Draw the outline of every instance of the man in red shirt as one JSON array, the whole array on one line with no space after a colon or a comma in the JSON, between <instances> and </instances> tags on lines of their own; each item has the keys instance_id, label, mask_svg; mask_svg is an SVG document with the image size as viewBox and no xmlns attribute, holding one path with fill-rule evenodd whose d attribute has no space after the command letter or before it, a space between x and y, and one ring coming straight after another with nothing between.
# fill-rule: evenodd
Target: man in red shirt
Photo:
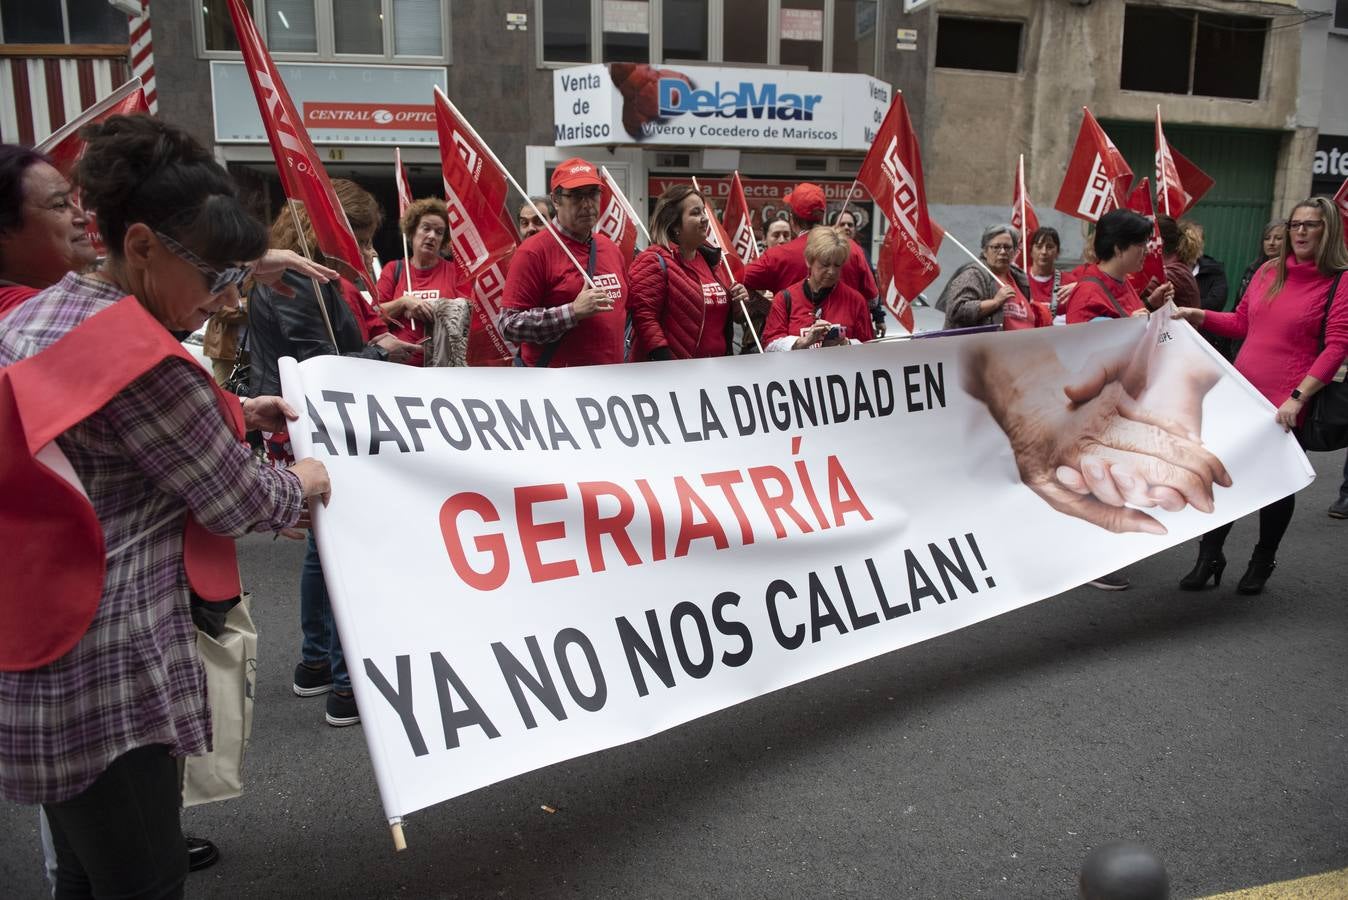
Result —
<instances>
[{"instance_id":1,"label":"man in red shirt","mask_svg":"<svg viewBox=\"0 0 1348 900\"><path fill-rule=\"evenodd\" d=\"M506 339L520 344L520 363L533 367L564 367L623 362L627 283L627 261L613 240L593 230L597 222L602 182L594 165L574 157L559 164L550 181L556 216L551 224L552 235L536 235L522 243L512 259L503 294L500 330Z\"/></svg>"},{"instance_id":2,"label":"man in red shirt","mask_svg":"<svg viewBox=\"0 0 1348 900\"><path fill-rule=\"evenodd\" d=\"M810 272L804 256L809 229L823 222L826 209L825 194L819 186L811 183L800 183L787 195L786 202L791 214L791 225L797 236L791 241L768 249L746 268L743 278L745 288L776 293L804 279ZM848 241L849 255L841 270L840 282L856 291L873 307L878 302L879 290L864 254L854 242Z\"/></svg>"}]
</instances>

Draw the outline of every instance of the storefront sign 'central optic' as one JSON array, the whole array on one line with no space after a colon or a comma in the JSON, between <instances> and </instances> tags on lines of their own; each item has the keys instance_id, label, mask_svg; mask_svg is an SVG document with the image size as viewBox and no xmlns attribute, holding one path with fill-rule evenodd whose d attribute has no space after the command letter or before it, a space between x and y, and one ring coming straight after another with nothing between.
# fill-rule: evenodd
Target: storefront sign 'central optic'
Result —
<instances>
[{"instance_id":1,"label":"storefront sign 'central optic'","mask_svg":"<svg viewBox=\"0 0 1348 900\"><path fill-rule=\"evenodd\" d=\"M778 70L666 66L626 63L561 68L554 73L554 139L556 146L631 144L787 148L836 151L868 149L883 119L893 92L888 84L865 75Z\"/></svg>"}]
</instances>

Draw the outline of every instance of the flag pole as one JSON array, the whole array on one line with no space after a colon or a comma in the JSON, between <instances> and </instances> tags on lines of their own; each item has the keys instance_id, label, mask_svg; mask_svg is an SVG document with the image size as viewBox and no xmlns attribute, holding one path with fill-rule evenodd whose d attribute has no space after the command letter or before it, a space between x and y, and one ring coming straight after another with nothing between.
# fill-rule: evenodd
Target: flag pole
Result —
<instances>
[{"instance_id":1,"label":"flag pole","mask_svg":"<svg viewBox=\"0 0 1348 900\"><path fill-rule=\"evenodd\" d=\"M945 238L950 240L962 251L966 254L997 282L1001 284L1001 279L993 273L984 260L974 254L953 235L950 231L945 231Z\"/></svg>"},{"instance_id":2,"label":"flag pole","mask_svg":"<svg viewBox=\"0 0 1348 900\"><path fill-rule=\"evenodd\" d=\"M412 277L407 237L405 233L401 233L404 256L404 267L406 275L407 289L408 296L412 296ZM416 321L414 317L408 316L409 330L416 331Z\"/></svg>"},{"instance_id":3,"label":"flag pole","mask_svg":"<svg viewBox=\"0 0 1348 900\"><path fill-rule=\"evenodd\" d=\"M561 236L554 227L550 219L544 216L528 194L504 166L489 145L484 141L471 124L437 85L433 90L444 98L445 102L489 156L498 169L522 197L537 217L545 223L545 227L580 273L589 289L595 289L595 283L585 268L566 245Z\"/></svg>"},{"instance_id":4,"label":"flag pole","mask_svg":"<svg viewBox=\"0 0 1348 900\"><path fill-rule=\"evenodd\" d=\"M1022 238L1022 269L1029 275L1029 240L1030 236L1027 229L1026 204L1027 187L1025 183L1023 154L1020 153L1018 167L1018 191L1020 203L1020 227Z\"/></svg>"},{"instance_id":5,"label":"flag pole","mask_svg":"<svg viewBox=\"0 0 1348 900\"><path fill-rule=\"evenodd\" d=\"M328 335L332 343L335 352L340 352L330 318L324 304L321 288L316 278L311 277L311 283L314 289L315 297ZM304 257L313 260L296 206L297 201L292 198L287 198L287 204Z\"/></svg>"},{"instance_id":6,"label":"flag pole","mask_svg":"<svg viewBox=\"0 0 1348 900\"><path fill-rule=\"evenodd\" d=\"M757 332L754 328L745 300L740 299L739 303L745 318L745 326L750 332L760 355L765 353ZM725 247L721 247L721 254L720 262L732 285L739 286L729 266L725 254L731 250ZM692 183L700 198L702 194L697 178L693 175ZM709 218L713 213L707 212Z\"/></svg>"},{"instance_id":7,"label":"flag pole","mask_svg":"<svg viewBox=\"0 0 1348 900\"><path fill-rule=\"evenodd\" d=\"M847 211L849 206L851 197L857 186L858 181L855 177L845 197L843 206L835 217L835 223L842 214Z\"/></svg>"}]
</instances>

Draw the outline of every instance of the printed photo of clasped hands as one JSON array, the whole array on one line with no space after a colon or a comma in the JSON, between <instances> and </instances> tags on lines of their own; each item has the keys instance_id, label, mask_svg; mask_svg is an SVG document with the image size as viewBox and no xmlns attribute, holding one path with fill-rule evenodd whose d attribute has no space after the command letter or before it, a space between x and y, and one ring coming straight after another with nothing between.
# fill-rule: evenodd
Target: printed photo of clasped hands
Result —
<instances>
[{"instance_id":1,"label":"printed photo of clasped hands","mask_svg":"<svg viewBox=\"0 0 1348 900\"><path fill-rule=\"evenodd\" d=\"M1221 378L1222 369L1202 352L1156 352L1162 331L1179 325L1168 317L1149 328L1140 340L1097 354L1079 373L1068 372L1048 339L1053 330L1023 331L1021 341L1039 341L1040 347L1009 354L997 352L996 342L984 340L966 349L961 357L964 391L984 404L1008 438L1022 482L1056 510L1114 532L1167 533L1163 524L1143 509L1181 510L1188 505L1208 514L1214 511L1214 484L1229 488L1233 482L1223 463L1201 444L1203 398Z\"/></svg>"}]
</instances>

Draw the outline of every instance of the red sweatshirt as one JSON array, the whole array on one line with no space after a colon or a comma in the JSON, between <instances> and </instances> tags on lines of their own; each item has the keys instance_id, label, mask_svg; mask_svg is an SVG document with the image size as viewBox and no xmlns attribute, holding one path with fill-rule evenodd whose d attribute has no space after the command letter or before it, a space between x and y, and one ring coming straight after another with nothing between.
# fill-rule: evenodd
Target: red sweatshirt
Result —
<instances>
[{"instance_id":1,"label":"red sweatshirt","mask_svg":"<svg viewBox=\"0 0 1348 900\"><path fill-rule=\"evenodd\" d=\"M807 277L809 272L804 253L808 235L808 230L791 241L768 249L745 269L743 284L750 290L763 290L777 292ZM849 256L841 271L840 282L852 288L867 301L879 295L878 286L862 251L854 241L848 241Z\"/></svg>"},{"instance_id":2,"label":"red sweatshirt","mask_svg":"<svg viewBox=\"0 0 1348 900\"><path fill-rule=\"evenodd\" d=\"M1129 316L1145 307L1136 291L1126 281L1120 281L1107 274L1095 264L1090 264L1082 274L1067 304L1066 320L1068 324L1087 322L1097 318L1120 318ZM1097 279L1109 288L1108 292L1091 282L1090 278Z\"/></svg>"},{"instance_id":3,"label":"red sweatshirt","mask_svg":"<svg viewBox=\"0 0 1348 900\"><path fill-rule=\"evenodd\" d=\"M796 338L819 318L845 327L845 337L865 342L873 339L874 333L869 309L864 298L854 290L841 282L834 287L818 310L805 292L803 279L775 296L768 314L761 338L765 346L776 339L788 336ZM788 291L792 297L789 321L787 316L785 295Z\"/></svg>"}]
</instances>

